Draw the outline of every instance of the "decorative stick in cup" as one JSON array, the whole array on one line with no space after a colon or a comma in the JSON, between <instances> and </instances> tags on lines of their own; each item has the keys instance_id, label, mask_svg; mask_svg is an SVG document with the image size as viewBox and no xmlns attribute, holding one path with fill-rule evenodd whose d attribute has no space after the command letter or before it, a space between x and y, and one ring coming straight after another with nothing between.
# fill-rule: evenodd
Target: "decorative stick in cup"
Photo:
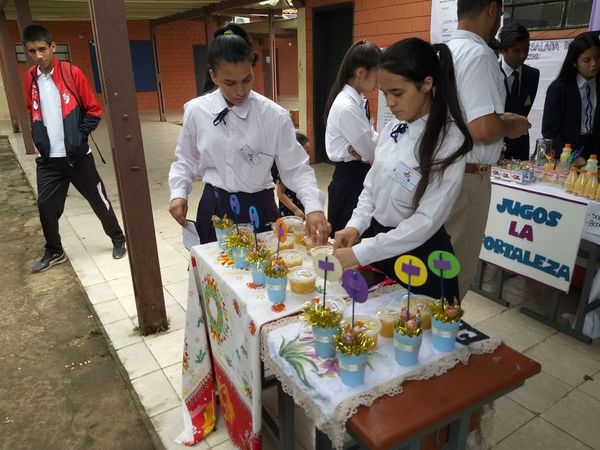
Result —
<instances>
[{"instance_id":1,"label":"decorative stick in cup","mask_svg":"<svg viewBox=\"0 0 600 450\"><path fill-rule=\"evenodd\" d=\"M282 218L278 218L275 223L275 229L277 240L276 258L279 259L280 244L286 241L287 237L287 226L285 222Z\"/></svg>"},{"instance_id":2,"label":"decorative stick in cup","mask_svg":"<svg viewBox=\"0 0 600 450\"><path fill-rule=\"evenodd\" d=\"M351 327L354 331L355 306L355 302L362 303L366 302L368 295L368 285L361 273L353 269L346 269L342 275L342 286L352 299L352 308Z\"/></svg>"},{"instance_id":3,"label":"decorative stick in cup","mask_svg":"<svg viewBox=\"0 0 600 450\"><path fill-rule=\"evenodd\" d=\"M445 297L444 292L444 279L450 279L458 276L461 268L460 263L454 254L444 251L433 251L428 258L428 266L432 273L440 278L440 288L442 303L442 308L444 305L444 301Z\"/></svg>"},{"instance_id":4,"label":"decorative stick in cup","mask_svg":"<svg viewBox=\"0 0 600 450\"><path fill-rule=\"evenodd\" d=\"M233 213L237 233L239 234L240 232L238 224L238 217L240 213L240 205L239 200L236 194L230 194L229 200L230 202L230 207Z\"/></svg>"},{"instance_id":5,"label":"decorative stick in cup","mask_svg":"<svg viewBox=\"0 0 600 450\"><path fill-rule=\"evenodd\" d=\"M423 261L415 256L411 255L402 255L397 258L394 267L396 275L401 282L407 285L408 294L407 297L407 315L410 319L410 306L411 288L423 285L427 280L428 276L427 269Z\"/></svg>"},{"instance_id":6,"label":"decorative stick in cup","mask_svg":"<svg viewBox=\"0 0 600 450\"><path fill-rule=\"evenodd\" d=\"M320 276L324 279L323 292L323 308L325 308L326 291L328 276L330 281L338 281L342 275L342 266L338 259L332 255L322 254L314 254L314 266L317 273Z\"/></svg>"},{"instance_id":7,"label":"decorative stick in cup","mask_svg":"<svg viewBox=\"0 0 600 450\"><path fill-rule=\"evenodd\" d=\"M258 244L257 233L260 226L260 221L259 217L258 212L255 206L250 206L249 209L249 217L250 221L253 226L253 229L255 241L255 247L257 251L258 249Z\"/></svg>"}]
</instances>

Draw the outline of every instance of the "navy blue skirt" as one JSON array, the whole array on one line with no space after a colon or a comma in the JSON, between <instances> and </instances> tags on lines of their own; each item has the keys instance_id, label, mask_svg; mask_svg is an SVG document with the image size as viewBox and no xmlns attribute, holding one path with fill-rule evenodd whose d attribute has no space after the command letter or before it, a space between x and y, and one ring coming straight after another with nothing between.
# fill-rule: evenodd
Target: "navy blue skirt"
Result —
<instances>
[{"instance_id":1,"label":"navy blue skirt","mask_svg":"<svg viewBox=\"0 0 600 450\"><path fill-rule=\"evenodd\" d=\"M215 187L209 184L205 184L204 190L198 206L196 222L196 226L201 244L212 242L216 242L216 234L211 218L214 214L222 218L225 214L235 220L233 212L230 206L230 193L220 188ZM270 224L280 216L274 198L274 189L267 189L256 193L235 192L240 204L240 214L237 219L237 223L249 223L249 207L254 206L257 210L260 220L260 225L259 232L270 230Z\"/></svg>"},{"instance_id":2,"label":"navy blue skirt","mask_svg":"<svg viewBox=\"0 0 600 450\"><path fill-rule=\"evenodd\" d=\"M430 239L423 244L407 253L421 259L427 267L427 261L430 254L434 251L445 251L453 254L453 248L451 244L450 238L443 225ZM418 287L411 287L411 292L439 299L442 294L440 277L428 270L428 277L426 283ZM397 255L395 257L376 262L372 264L391 278L402 284L395 273L394 266L397 258L402 255ZM444 295L448 301L452 301L455 297L459 300L458 278L444 279ZM380 224L374 219L372 219L371 226L363 236L374 236L380 233L384 233L394 229L391 227L386 227Z\"/></svg>"},{"instance_id":3,"label":"navy blue skirt","mask_svg":"<svg viewBox=\"0 0 600 450\"><path fill-rule=\"evenodd\" d=\"M336 232L345 228L352 215L353 211L356 207L360 195L363 189L364 180L370 168L370 165L359 161L353 161L349 162L340 162L336 163L332 179L328 187L328 212L327 216L332 228L332 238Z\"/></svg>"}]
</instances>

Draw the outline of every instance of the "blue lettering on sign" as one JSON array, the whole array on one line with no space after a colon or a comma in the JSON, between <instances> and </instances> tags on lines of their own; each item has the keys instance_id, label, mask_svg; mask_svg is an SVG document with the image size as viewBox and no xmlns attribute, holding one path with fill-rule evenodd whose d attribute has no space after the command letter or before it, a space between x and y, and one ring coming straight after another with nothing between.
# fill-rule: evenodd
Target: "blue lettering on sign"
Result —
<instances>
[{"instance_id":1,"label":"blue lettering on sign","mask_svg":"<svg viewBox=\"0 0 600 450\"><path fill-rule=\"evenodd\" d=\"M534 207L534 205L526 204L506 198L503 198L501 203L498 203L496 208L499 213L507 213L514 216L518 216L526 220L532 220L538 224L544 224L550 227L555 227L558 225L558 221L562 218L562 213L555 211L549 211L542 207Z\"/></svg>"},{"instance_id":2,"label":"blue lettering on sign","mask_svg":"<svg viewBox=\"0 0 600 450\"><path fill-rule=\"evenodd\" d=\"M570 279L570 267L538 254L531 255L531 251L522 249L506 242L500 239L489 236L484 236L483 245L486 250L490 251L522 264L544 272L557 278L561 278L568 282Z\"/></svg>"}]
</instances>

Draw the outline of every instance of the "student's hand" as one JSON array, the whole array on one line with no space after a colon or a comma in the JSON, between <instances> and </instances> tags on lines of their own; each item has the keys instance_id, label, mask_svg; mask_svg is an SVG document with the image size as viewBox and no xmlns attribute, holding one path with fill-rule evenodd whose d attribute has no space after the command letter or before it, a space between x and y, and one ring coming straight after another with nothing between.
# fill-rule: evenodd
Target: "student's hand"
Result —
<instances>
[{"instance_id":1,"label":"student's hand","mask_svg":"<svg viewBox=\"0 0 600 450\"><path fill-rule=\"evenodd\" d=\"M504 113L502 116L502 120L504 120L506 124L507 137L511 139L515 139L519 137L528 133L529 128L531 128L531 124L525 116L518 115L513 113Z\"/></svg>"},{"instance_id":2,"label":"student's hand","mask_svg":"<svg viewBox=\"0 0 600 450\"><path fill-rule=\"evenodd\" d=\"M335 250L333 254L340 262L342 264L342 268L345 269L350 267L354 267L360 265L356 257L352 248L340 248Z\"/></svg>"},{"instance_id":3,"label":"student's hand","mask_svg":"<svg viewBox=\"0 0 600 450\"><path fill-rule=\"evenodd\" d=\"M182 227L186 227L186 217L188 208L188 204L186 199L180 198L176 198L171 201L169 211L172 216Z\"/></svg>"},{"instance_id":4,"label":"student's hand","mask_svg":"<svg viewBox=\"0 0 600 450\"><path fill-rule=\"evenodd\" d=\"M362 162L363 160L360 154L351 146L348 149L349 154L354 158L357 160Z\"/></svg>"},{"instance_id":5,"label":"student's hand","mask_svg":"<svg viewBox=\"0 0 600 450\"><path fill-rule=\"evenodd\" d=\"M324 216L323 212L319 211L315 211L306 215L305 228L306 235L311 237L317 245L323 245L327 243L329 234L331 227Z\"/></svg>"},{"instance_id":6,"label":"student's hand","mask_svg":"<svg viewBox=\"0 0 600 450\"><path fill-rule=\"evenodd\" d=\"M351 227L348 227L336 232L334 236L335 243L334 244L334 250L352 247L357 241L359 237L359 231L355 228Z\"/></svg>"}]
</instances>

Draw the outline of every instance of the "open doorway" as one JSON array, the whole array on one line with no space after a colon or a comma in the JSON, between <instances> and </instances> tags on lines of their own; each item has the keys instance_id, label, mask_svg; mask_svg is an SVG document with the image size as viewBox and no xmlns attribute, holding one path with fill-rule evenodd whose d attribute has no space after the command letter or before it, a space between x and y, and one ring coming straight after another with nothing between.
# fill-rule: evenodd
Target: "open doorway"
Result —
<instances>
[{"instance_id":1,"label":"open doorway","mask_svg":"<svg viewBox=\"0 0 600 450\"><path fill-rule=\"evenodd\" d=\"M329 161L325 149L325 126L322 119L330 88L334 84L338 69L345 54L352 44L353 36L353 2L326 7L313 9L313 113L315 148L315 154L316 162Z\"/></svg>"}]
</instances>

